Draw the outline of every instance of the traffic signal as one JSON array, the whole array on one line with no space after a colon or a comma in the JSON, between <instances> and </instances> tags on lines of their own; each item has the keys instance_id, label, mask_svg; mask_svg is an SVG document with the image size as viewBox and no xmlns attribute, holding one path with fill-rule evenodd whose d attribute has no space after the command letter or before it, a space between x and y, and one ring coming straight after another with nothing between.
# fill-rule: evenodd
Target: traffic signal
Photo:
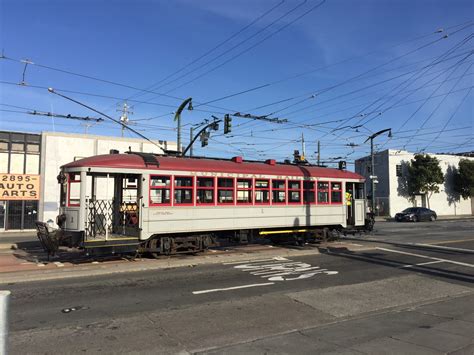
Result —
<instances>
[{"instance_id":1,"label":"traffic signal","mask_svg":"<svg viewBox=\"0 0 474 355\"><path fill-rule=\"evenodd\" d=\"M232 124L232 119L229 114L225 114L224 119L224 134L231 132Z\"/></svg>"},{"instance_id":2,"label":"traffic signal","mask_svg":"<svg viewBox=\"0 0 474 355\"><path fill-rule=\"evenodd\" d=\"M208 141L209 135L206 131L203 131L200 136L201 143L201 147L204 147L208 145Z\"/></svg>"}]
</instances>

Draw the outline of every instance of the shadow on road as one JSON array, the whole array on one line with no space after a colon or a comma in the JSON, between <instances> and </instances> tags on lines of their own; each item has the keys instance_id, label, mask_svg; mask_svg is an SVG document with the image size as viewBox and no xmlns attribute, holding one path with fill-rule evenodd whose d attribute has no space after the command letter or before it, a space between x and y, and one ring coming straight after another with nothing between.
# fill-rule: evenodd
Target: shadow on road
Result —
<instances>
[{"instance_id":1,"label":"shadow on road","mask_svg":"<svg viewBox=\"0 0 474 355\"><path fill-rule=\"evenodd\" d=\"M408 272L413 272L425 274L432 276L442 277L448 279L470 283L474 283L474 275L472 274L456 271L443 269L429 265L414 265L407 267L407 262L393 260L386 257L384 253L380 252L354 252L344 247L337 248L327 247L323 247L318 250L323 254L355 260L356 260L394 268Z\"/></svg>"}]
</instances>

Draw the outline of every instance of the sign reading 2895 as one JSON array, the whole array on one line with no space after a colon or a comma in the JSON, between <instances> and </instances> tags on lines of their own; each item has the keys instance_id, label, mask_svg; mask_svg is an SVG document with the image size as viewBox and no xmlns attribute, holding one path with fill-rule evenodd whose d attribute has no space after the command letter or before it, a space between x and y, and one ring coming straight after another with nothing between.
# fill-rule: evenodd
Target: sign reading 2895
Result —
<instances>
[{"instance_id":1,"label":"sign reading 2895","mask_svg":"<svg viewBox=\"0 0 474 355\"><path fill-rule=\"evenodd\" d=\"M40 193L40 175L26 174L0 174L0 200L38 200Z\"/></svg>"}]
</instances>

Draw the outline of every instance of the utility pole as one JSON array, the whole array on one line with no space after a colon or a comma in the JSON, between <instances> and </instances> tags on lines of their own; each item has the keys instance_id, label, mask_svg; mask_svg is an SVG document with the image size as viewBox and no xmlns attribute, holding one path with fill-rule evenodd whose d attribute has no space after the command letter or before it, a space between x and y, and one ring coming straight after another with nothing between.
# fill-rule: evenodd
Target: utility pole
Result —
<instances>
[{"instance_id":1,"label":"utility pole","mask_svg":"<svg viewBox=\"0 0 474 355\"><path fill-rule=\"evenodd\" d=\"M318 139L317 144L317 165L320 166L320 142Z\"/></svg>"},{"instance_id":2,"label":"utility pole","mask_svg":"<svg viewBox=\"0 0 474 355\"><path fill-rule=\"evenodd\" d=\"M194 137L193 132L194 134L194 129L191 125L190 132L190 142L192 141ZM189 156L192 157L193 155L193 147L192 144L189 150Z\"/></svg>"},{"instance_id":3,"label":"utility pole","mask_svg":"<svg viewBox=\"0 0 474 355\"><path fill-rule=\"evenodd\" d=\"M304 137L304 133L301 134L302 148L302 160L305 160L306 159L305 144Z\"/></svg>"},{"instance_id":4,"label":"utility pole","mask_svg":"<svg viewBox=\"0 0 474 355\"><path fill-rule=\"evenodd\" d=\"M120 118L120 122L122 123L121 132L121 137L124 137L124 132L125 128L129 121L128 115L134 113L129 109L131 108L125 101L121 109L116 111L122 112L122 114Z\"/></svg>"},{"instance_id":5,"label":"utility pole","mask_svg":"<svg viewBox=\"0 0 474 355\"><path fill-rule=\"evenodd\" d=\"M363 143L366 143L369 139L371 143L371 175L369 176L371 180L371 192L372 196L371 201L371 211L375 216L375 186L377 178L375 174L374 150L374 146L373 142L374 138L386 132L390 132L389 133L388 137L391 138L392 136L391 128L389 128L377 132L368 137L367 140Z\"/></svg>"}]
</instances>

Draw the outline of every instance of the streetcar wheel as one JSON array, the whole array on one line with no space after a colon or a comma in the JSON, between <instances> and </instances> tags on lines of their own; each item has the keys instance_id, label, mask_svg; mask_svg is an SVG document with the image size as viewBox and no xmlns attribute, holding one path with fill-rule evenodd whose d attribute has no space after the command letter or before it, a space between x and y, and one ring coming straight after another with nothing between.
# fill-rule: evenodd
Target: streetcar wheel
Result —
<instances>
[{"instance_id":1,"label":"streetcar wheel","mask_svg":"<svg viewBox=\"0 0 474 355\"><path fill-rule=\"evenodd\" d=\"M157 249L159 246L159 240L158 238L154 238L149 241L148 245L150 249ZM158 258L160 254L157 252L152 252L150 253L154 258Z\"/></svg>"}]
</instances>

